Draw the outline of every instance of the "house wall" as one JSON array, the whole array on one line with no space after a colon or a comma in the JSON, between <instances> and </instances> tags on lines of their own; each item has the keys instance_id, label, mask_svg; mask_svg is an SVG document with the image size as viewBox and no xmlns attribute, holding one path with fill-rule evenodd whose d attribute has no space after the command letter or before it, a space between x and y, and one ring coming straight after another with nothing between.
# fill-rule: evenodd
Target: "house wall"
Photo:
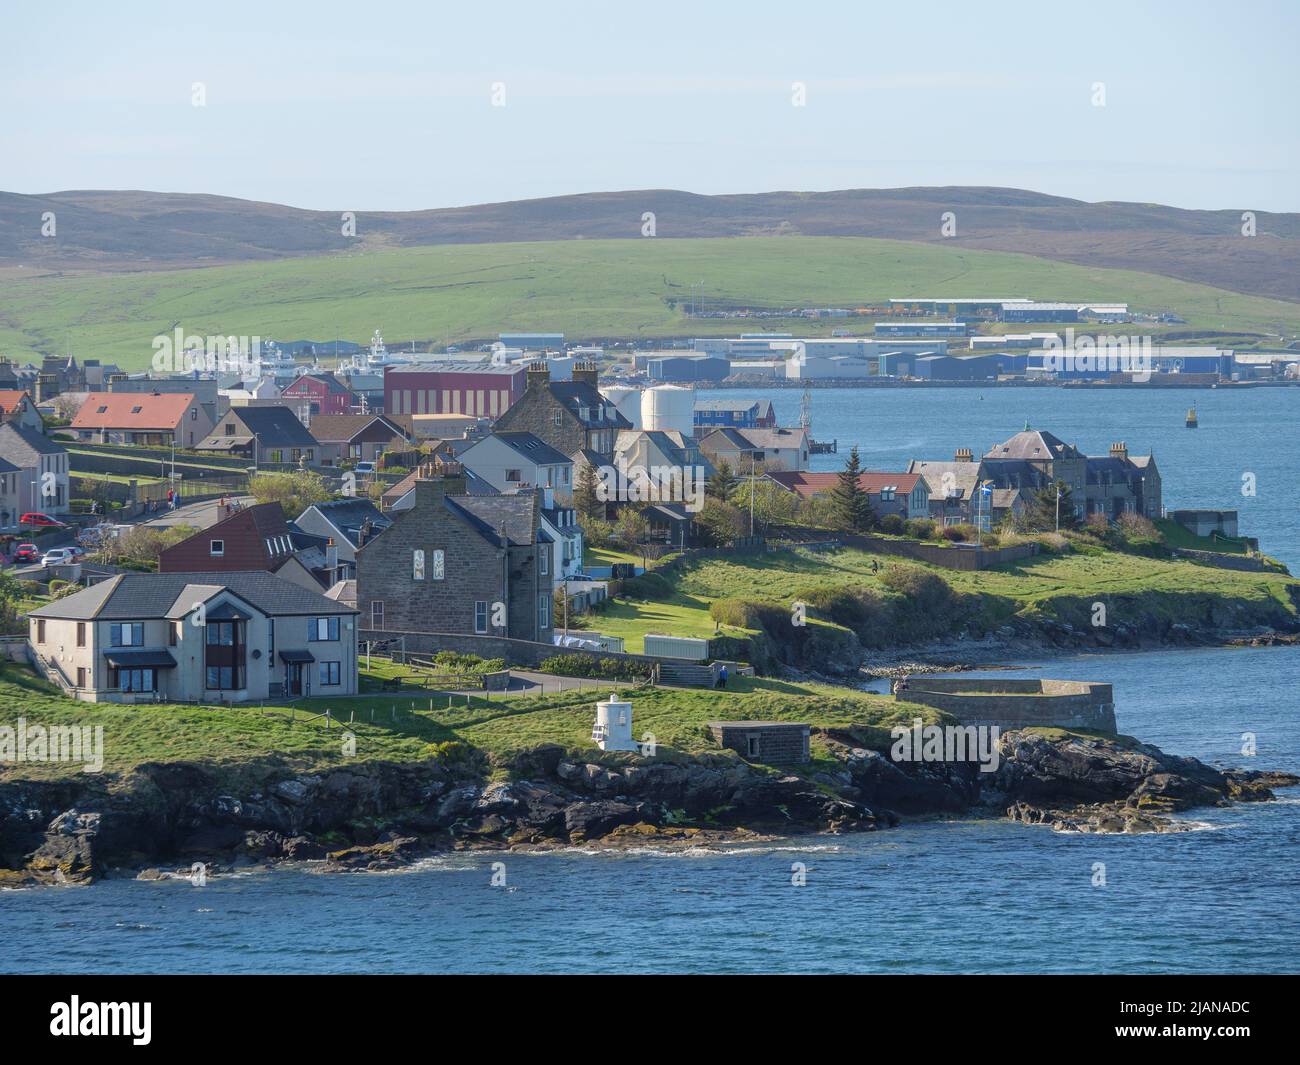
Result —
<instances>
[{"instance_id":1,"label":"house wall","mask_svg":"<svg viewBox=\"0 0 1300 1065\"><path fill-rule=\"evenodd\" d=\"M358 689L357 642L358 627L354 615L340 615L339 641L310 641L308 616L275 617L275 651L272 655L269 618L236 598L234 603L251 616L246 626L246 687L236 691L207 691L206 686L205 648L206 628L192 623L193 615L181 620L139 619L144 626L144 642L138 650L167 650L177 662L176 668L156 671L159 701L244 701L271 698L271 685L285 680L285 666L277 653L283 649L308 650L317 661L304 666L305 695L354 695ZM80 623L74 620L32 618L29 622L29 639L33 652L44 663L56 663L67 686L76 687L79 667L84 669L86 686L73 694L84 701L154 702L153 693L122 693L108 689L109 669L104 653L111 651L111 626L118 621L93 620ZM319 685L319 662L340 661L340 685ZM210 610L231 598L224 593L207 602ZM85 646L77 647L77 624L85 625ZM41 619L45 624L44 641L38 639Z\"/></svg>"},{"instance_id":2,"label":"house wall","mask_svg":"<svg viewBox=\"0 0 1300 1065\"><path fill-rule=\"evenodd\" d=\"M534 546L512 549L507 557L467 522L451 512L443 503L445 489L439 481L416 481L414 507L397 513L395 523L356 553L357 604L368 628L414 631L475 634L476 603L487 603L489 634L533 641L538 638L537 595L550 592L549 580L543 585ZM491 628L493 603L506 603L507 631ZM414 579L414 551L424 551L425 579ZM444 579L433 580L433 558L436 550L443 551ZM383 624L377 625L374 603L383 603ZM549 626L542 635L549 638Z\"/></svg>"}]
</instances>

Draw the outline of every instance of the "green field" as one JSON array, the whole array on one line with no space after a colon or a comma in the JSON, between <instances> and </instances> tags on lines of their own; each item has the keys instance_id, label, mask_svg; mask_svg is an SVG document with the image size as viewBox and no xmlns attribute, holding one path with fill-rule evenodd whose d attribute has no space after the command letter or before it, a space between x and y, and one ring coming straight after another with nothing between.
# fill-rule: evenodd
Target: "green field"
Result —
<instances>
[{"instance_id":1,"label":"green field","mask_svg":"<svg viewBox=\"0 0 1300 1065\"><path fill-rule=\"evenodd\" d=\"M781 327L782 321L691 320L672 304L687 301L692 283L703 281L706 299L775 307L878 304L890 297L937 294L1026 296L1039 299L1125 301L1138 310L1169 310L1188 320L1187 329L1300 333L1300 306L1137 272L1085 267L1023 255L866 238L836 237L744 237L740 238L612 240L442 246L384 250L192 270L91 276L10 274L0 286L0 353L22 362L48 352L111 360L132 371L149 366L153 338L180 326L193 335L259 335L265 338L366 341L377 326L395 347L407 339L442 344L514 330L562 331L574 338L687 336ZM851 324L868 331L864 318L800 324L799 329L822 333Z\"/></svg>"},{"instance_id":2,"label":"green field","mask_svg":"<svg viewBox=\"0 0 1300 1065\"><path fill-rule=\"evenodd\" d=\"M1054 603L1123 596L1164 596L1169 604L1181 597L1209 596L1230 597L1247 604L1280 604L1293 612L1287 590L1296 580L1284 574L1227 570L1203 565L1101 550L1094 553L1042 554L1024 563L973 572L951 570L909 562L942 576L956 592L987 595L991 608L1007 616L1037 612L1054 613ZM854 550L831 553L789 551L683 563L673 597L660 601L619 601L590 619L591 630L624 638L626 651L641 653L646 632L706 638L716 631L708 606L717 599L734 598L786 603L814 588L856 586L887 592L870 567L873 559L885 566L898 560ZM721 633L735 634L741 631L722 626Z\"/></svg>"},{"instance_id":3,"label":"green field","mask_svg":"<svg viewBox=\"0 0 1300 1065\"><path fill-rule=\"evenodd\" d=\"M356 757L363 760L419 761L435 756L434 745L459 741L490 754L503 755L549 741L595 752L590 738L597 693L589 689L555 695L473 698L401 693L300 701L293 721L283 707L170 705L73 702L23 666L0 664L0 725L62 725L104 727L104 772L119 777L143 762L193 761L226 769L234 784L241 773L272 756L298 771L345 765L341 736L346 728L357 738ZM826 725L880 727L909 721L914 715L938 721L938 712L880 696L820 685L737 678L728 692L623 688L633 698L638 735L650 731L662 747L694 753L718 749L703 725L713 719L783 719ZM44 779L83 775L77 765L23 762L3 766L2 777ZM334 718L330 730L319 715L328 705Z\"/></svg>"}]
</instances>

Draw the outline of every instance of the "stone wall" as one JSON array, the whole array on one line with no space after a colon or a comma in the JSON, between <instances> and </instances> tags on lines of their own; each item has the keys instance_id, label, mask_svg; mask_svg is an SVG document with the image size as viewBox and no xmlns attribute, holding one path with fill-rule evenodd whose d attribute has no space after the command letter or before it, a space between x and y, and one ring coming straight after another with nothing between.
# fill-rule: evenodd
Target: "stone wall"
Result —
<instances>
[{"instance_id":1,"label":"stone wall","mask_svg":"<svg viewBox=\"0 0 1300 1065\"><path fill-rule=\"evenodd\" d=\"M925 677L908 677L906 690L896 692L896 698L933 707L951 714L963 725L995 725L1005 729L1033 726L1072 728L1109 732L1116 732L1112 685L1104 683L1045 679L1004 679L980 680L958 677Z\"/></svg>"},{"instance_id":2,"label":"stone wall","mask_svg":"<svg viewBox=\"0 0 1300 1065\"><path fill-rule=\"evenodd\" d=\"M363 644L367 641L390 643L389 652L403 647L407 653L428 655L443 651L474 655L485 659L502 658L510 665L518 667L534 667L557 655L580 655L593 659L614 659L631 663L652 664L660 660L648 656L624 652L602 651L597 652L581 648L557 646L549 643L468 634L378 630L363 628L359 637Z\"/></svg>"},{"instance_id":3,"label":"stone wall","mask_svg":"<svg viewBox=\"0 0 1300 1065\"><path fill-rule=\"evenodd\" d=\"M805 724L765 722L710 722L708 726L714 738L722 747L734 750L749 761L778 765L809 762L809 726ZM750 743L757 740L756 748Z\"/></svg>"}]
</instances>

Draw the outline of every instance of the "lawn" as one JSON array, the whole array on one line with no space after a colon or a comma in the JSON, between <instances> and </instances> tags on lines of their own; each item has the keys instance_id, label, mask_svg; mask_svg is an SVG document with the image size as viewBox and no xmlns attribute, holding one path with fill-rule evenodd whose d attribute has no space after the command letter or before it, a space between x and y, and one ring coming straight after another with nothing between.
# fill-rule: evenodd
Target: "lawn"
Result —
<instances>
[{"instance_id":1,"label":"lawn","mask_svg":"<svg viewBox=\"0 0 1300 1065\"><path fill-rule=\"evenodd\" d=\"M590 749L595 697L591 691L493 698L373 693L352 698L300 700L291 721L284 707L89 703L72 701L23 666L0 665L0 726L13 726L21 716L31 725L103 726L105 769L111 779L144 762L194 761L222 767L235 777L273 757L298 772L346 764L342 748L345 729L355 735L358 759L417 761L433 756L432 744L459 740L489 753L506 754L545 742ZM717 750L704 725L712 719L775 719L870 729L908 722L915 716L938 721L934 710L879 696L816 684L797 684L765 679L736 678L728 692L621 688L634 704L636 736L652 733L658 745L688 752ZM79 766L24 762L0 767L0 780L80 776ZM321 715L328 706L333 718L329 730Z\"/></svg>"},{"instance_id":2,"label":"lawn","mask_svg":"<svg viewBox=\"0 0 1300 1065\"><path fill-rule=\"evenodd\" d=\"M911 562L942 576L957 592L990 595L990 608L1005 615L1051 609L1053 599L1075 600L1154 593L1172 596L1215 595L1263 604L1271 600L1289 606L1287 590L1296 580L1283 574L1240 572L1180 561L1156 559L1098 549L1095 553L1043 554L1027 562L975 572L949 570ZM591 619L591 628L604 634L623 636L628 651L640 651L645 632L662 632L685 636L710 636L715 628L707 609L713 600L731 597L788 603L813 588L853 585L886 591L871 570L873 560L883 567L899 561L857 550L844 550L832 553L795 550L683 563L674 597L664 601L622 601ZM742 631L724 628L725 634Z\"/></svg>"},{"instance_id":3,"label":"lawn","mask_svg":"<svg viewBox=\"0 0 1300 1065\"><path fill-rule=\"evenodd\" d=\"M1171 310L1187 320L1186 329L1300 332L1300 306L1132 271L1086 267L1024 255L868 238L792 236L655 240L581 240L503 244L468 244L350 252L336 255L186 270L9 278L0 289L0 345L18 362L65 349L114 361L128 371L149 366L153 338L180 325L190 334L329 339L340 337L363 343L379 323L394 348L410 340L443 344L495 337L502 330L563 331L571 337L656 337L731 334L739 330L734 319L687 319L679 310L693 282L707 278L709 299L772 307L876 305L892 297L974 288L1047 300L1119 300L1141 310ZM823 335L846 322L769 319L764 327ZM854 319L861 332L870 327L867 319Z\"/></svg>"}]
</instances>

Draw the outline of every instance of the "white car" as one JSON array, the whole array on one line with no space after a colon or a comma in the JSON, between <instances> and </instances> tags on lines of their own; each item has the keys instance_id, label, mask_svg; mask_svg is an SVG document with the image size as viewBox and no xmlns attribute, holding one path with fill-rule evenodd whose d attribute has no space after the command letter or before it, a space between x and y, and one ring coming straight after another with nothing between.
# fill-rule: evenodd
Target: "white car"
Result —
<instances>
[{"instance_id":1,"label":"white car","mask_svg":"<svg viewBox=\"0 0 1300 1065\"><path fill-rule=\"evenodd\" d=\"M41 568L49 568L50 566L70 564L75 561L78 553L75 549L67 547L49 549L42 557L40 561Z\"/></svg>"},{"instance_id":2,"label":"white car","mask_svg":"<svg viewBox=\"0 0 1300 1065\"><path fill-rule=\"evenodd\" d=\"M376 471L376 467L374 461L362 461L355 464L352 471L359 476L372 476Z\"/></svg>"}]
</instances>

